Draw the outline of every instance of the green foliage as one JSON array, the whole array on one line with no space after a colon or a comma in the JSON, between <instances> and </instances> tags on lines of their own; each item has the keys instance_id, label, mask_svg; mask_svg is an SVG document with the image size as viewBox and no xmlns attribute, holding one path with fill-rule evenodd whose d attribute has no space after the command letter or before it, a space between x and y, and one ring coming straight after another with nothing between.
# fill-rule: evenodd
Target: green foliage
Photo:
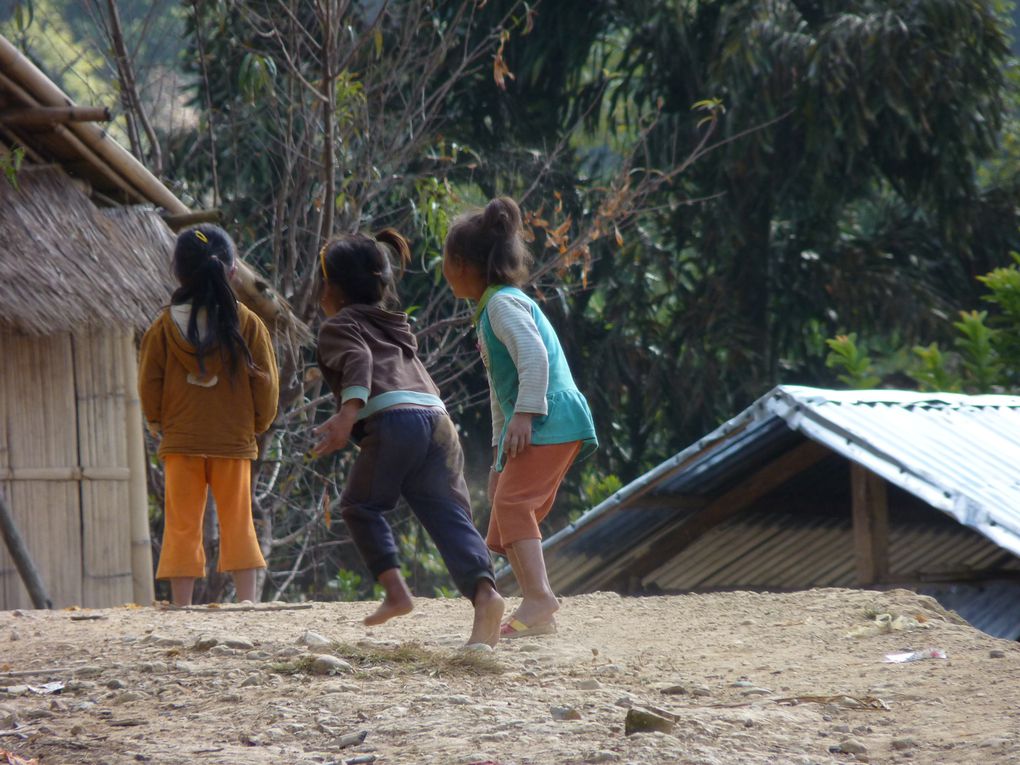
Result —
<instances>
[{"instance_id":1,"label":"green foliage","mask_svg":"<svg viewBox=\"0 0 1020 765\"><path fill-rule=\"evenodd\" d=\"M340 569L335 578L330 584L331 588L335 590L337 599L344 602L350 602L363 599L361 589L362 579L361 575L353 571L346 569Z\"/></svg>"},{"instance_id":2,"label":"green foliage","mask_svg":"<svg viewBox=\"0 0 1020 765\"><path fill-rule=\"evenodd\" d=\"M238 86L244 101L250 105L255 105L260 99L272 97L277 73L276 63L272 57L249 52L243 58L238 73Z\"/></svg>"},{"instance_id":3,"label":"green foliage","mask_svg":"<svg viewBox=\"0 0 1020 765\"><path fill-rule=\"evenodd\" d=\"M915 381L921 390L979 393L1020 391L1020 377L1017 372L1020 355L1020 312L1017 297L1020 286L1020 258L1014 255L1014 265L997 269L977 279L990 290L981 299L996 306L996 313L975 310L959 312L959 320L950 323L957 333L953 341L954 352L944 352L937 342L913 346L912 359L902 363L892 355L888 360L891 372L903 372ZM871 363L855 345L856 336L852 334L827 341L833 351L826 360L827 366L848 369L849 375L842 375L838 378L852 387L872 387L882 381L876 377L864 380L868 385L861 384L861 377L872 373Z\"/></svg>"},{"instance_id":4,"label":"green foliage","mask_svg":"<svg viewBox=\"0 0 1020 765\"><path fill-rule=\"evenodd\" d=\"M1002 366L993 347L997 331L986 326L987 311L960 312L960 321L954 322L953 326L963 335L955 340L955 346L959 349L963 366L966 371L966 387L974 392L987 392L996 384L1000 377Z\"/></svg>"},{"instance_id":5,"label":"green foliage","mask_svg":"<svg viewBox=\"0 0 1020 765\"><path fill-rule=\"evenodd\" d=\"M962 387L962 382L958 375L951 372L948 367L949 362L937 344L933 342L927 346L914 346L913 352L919 361L919 365L907 370L907 374L917 382L920 390L955 392L960 391Z\"/></svg>"},{"instance_id":6,"label":"green foliage","mask_svg":"<svg viewBox=\"0 0 1020 765\"><path fill-rule=\"evenodd\" d=\"M18 182L17 177L22 165L25 155L24 147L16 146L8 153L0 154L0 169L9 185L14 189L18 189Z\"/></svg>"},{"instance_id":7,"label":"green foliage","mask_svg":"<svg viewBox=\"0 0 1020 765\"><path fill-rule=\"evenodd\" d=\"M857 338L854 332L847 335L841 335L826 341L830 351L826 358L826 367L837 369L843 369L844 373L837 375L839 379L851 388L858 389L868 389L876 387L881 379L874 374L874 369L871 359L862 347L857 344Z\"/></svg>"},{"instance_id":8,"label":"green foliage","mask_svg":"<svg viewBox=\"0 0 1020 765\"><path fill-rule=\"evenodd\" d=\"M33 22L35 10L33 0L15 0L13 11L13 19L16 30L22 35L26 33Z\"/></svg>"}]
</instances>

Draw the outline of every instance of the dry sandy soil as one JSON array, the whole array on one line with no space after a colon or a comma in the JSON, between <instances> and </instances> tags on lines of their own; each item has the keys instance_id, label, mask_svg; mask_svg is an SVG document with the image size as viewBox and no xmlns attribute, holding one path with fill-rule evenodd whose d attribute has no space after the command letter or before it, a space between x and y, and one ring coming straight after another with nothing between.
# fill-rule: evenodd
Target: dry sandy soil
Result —
<instances>
[{"instance_id":1,"label":"dry sandy soil","mask_svg":"<svg viewBox=\"0 0 1020 765\"><path fill-rule=\"evenodd\" d=\"M1020 763L1020 645L987 637L928 599L903 591L816 590L782 595L739 593L631 599L605 593L565 598L556 635L504 641L491 657L457 651L468 630L471 609L465 601L418 599L415 613L369 631L358 621L375 606L368 603L315 603L299 609L264 604L248 610L232 607L177 610L129 607L103 610L0 612L0 749L40 763L195 763L306 765L316 763L447 764L672 763L736 764L767 763ZM943 649L949 657L898 664L882 662L886 654L930 647ZM642 710L658 713L663 731L628 732L627 720ZM315 674L316 652L339 657L332 674ZM320 647L309 646L308 630L325 638Z\"/></svg>"}]
</instances>

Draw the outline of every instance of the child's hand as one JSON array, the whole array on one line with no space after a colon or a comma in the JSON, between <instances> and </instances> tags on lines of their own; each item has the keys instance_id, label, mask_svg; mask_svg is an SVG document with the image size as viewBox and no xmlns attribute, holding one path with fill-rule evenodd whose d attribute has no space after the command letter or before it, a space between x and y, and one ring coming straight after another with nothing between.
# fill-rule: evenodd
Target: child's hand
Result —
<instances>
[{"instance_id":1,"label":"child's hand","mask_svg":"<svg viewBox=\"0 0 1020 765\"><path fill-rule=\"evenodd\" d=\"M535 414L520 412L513 414L507 427L504 442L504 450L511 458L515 457L531 444L532 432L532 419Z\"/></svg>"},{"instance_id":2,"label":"child's hand","mask_svg":"<svg viewBox=\"0 0 1020 765\"><path fill-rule=\"evenodd\" d=\"M343 448L348 444L351 432L358 413L364 403L356 399L345 403L339 412L331 417L321 425L313 429L313 433L319 438L312 451L315 456L323 456Z\"/></svg>"}]
</instances>

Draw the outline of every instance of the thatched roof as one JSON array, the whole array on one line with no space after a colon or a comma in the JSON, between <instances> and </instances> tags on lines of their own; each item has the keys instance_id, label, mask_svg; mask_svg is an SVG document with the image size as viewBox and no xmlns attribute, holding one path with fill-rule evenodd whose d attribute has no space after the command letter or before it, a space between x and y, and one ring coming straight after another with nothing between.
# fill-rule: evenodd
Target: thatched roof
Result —
<instances>
[{"instance_id":1,"label":"thatched roof","mask_svg":"<svg viewBox=\"0 0 1020 765\"><path fill-rule=\"evenodd\" d=\"M31 168L17 174L17 188L0 178L0 323L33 334L47 334L87 326L115 324L141 328L148 324L161 306L167 303L174 283L169 268L174 236L155 212L131 208L99 210L64 172L56 168Z\"/></svg>"}]
</instances>

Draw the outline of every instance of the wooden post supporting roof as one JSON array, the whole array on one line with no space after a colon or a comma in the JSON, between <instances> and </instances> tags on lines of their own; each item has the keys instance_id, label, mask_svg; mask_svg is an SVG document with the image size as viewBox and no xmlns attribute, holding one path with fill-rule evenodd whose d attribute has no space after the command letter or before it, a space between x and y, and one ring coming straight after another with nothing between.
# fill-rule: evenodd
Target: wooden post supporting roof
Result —
<instances>
[{"instance_id":1,"label":"wooden post supporting roof","mask_svg":"<svg viewBox=\"0 0 1020 765\"><path fill-rule=\"evenodd\" d=\"M851 484L853 531L858 584L865 585L880 583L887 580L889 572L888 543L889 538L887 496L886 484L884 479L857 463L851 463Z\"/></svg>"}]
</instances>

